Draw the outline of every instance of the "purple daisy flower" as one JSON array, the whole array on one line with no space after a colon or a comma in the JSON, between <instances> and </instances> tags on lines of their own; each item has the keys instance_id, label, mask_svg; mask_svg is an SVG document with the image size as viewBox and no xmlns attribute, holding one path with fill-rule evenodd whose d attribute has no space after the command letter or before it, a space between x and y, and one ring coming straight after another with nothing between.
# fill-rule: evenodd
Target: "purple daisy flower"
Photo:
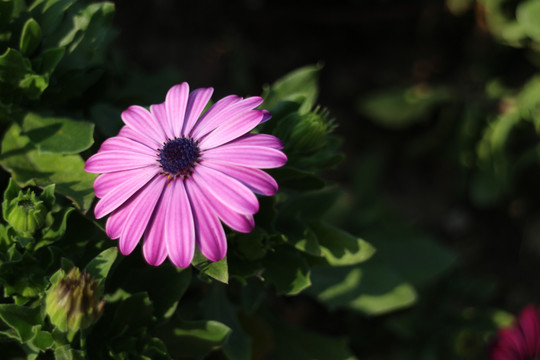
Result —
<instances>
[{"instance_id":1,"label":"purple daisy flower","mask_svg":"<svg viewBox=\"0 0 540 360\"><path fill-rule=\"evenodd\" d=\"M278 187L276 181L261 169L275 168L284 165L287 159L279 139L270 135L248 133L254 128L271 117L267 111L254 109L264 101L261 97L243 98L233 95L222 98L201 115L213 92L213 88L201 88L190 93L188 83L183 83L170 88L164 103L150 106L150 111L140 106L131 106L121 114L124 125L117 136L105 140L98 152L86 161L85 171L101 174L94 183L95 194L100 199L94 210L97 219L110 214L106 224L106 234L113 239L119 239L119 249L125 255L130 254L143 237L143 253L148 264L158 266L168 257L178 268L190 266L196 245L205 257L212 261L224 259L228 248L222 222L238 232L249 233L254 227L253 215L260 209L256 194L274 195Z\"/></svg>"}]
</instances>

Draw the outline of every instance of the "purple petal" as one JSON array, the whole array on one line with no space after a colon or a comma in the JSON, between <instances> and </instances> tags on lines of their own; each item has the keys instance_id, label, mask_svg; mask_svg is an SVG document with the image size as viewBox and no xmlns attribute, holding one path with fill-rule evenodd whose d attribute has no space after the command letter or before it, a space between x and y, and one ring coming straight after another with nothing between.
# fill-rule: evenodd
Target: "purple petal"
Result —
<instances>
[{"instance_id":1,"label":"purple petal","mask_svg":"<svg viewBox=\"0 0 540 360\"><path fill-rule=\"evenodd\" d=\"M165 135L161 131L159 124L157 124L155 119L149 111L142 107L134 105L130 107L121 114L122 119L126 125L127 125L132 129L151 140L159 147L165 139Z\"/></svg>"},{"instance_id":2,"label":"purple petal","mask_svg":"<svg viewBox=\"0 0 540 360\"><path fill-rule=\"evenodd\" d=\"M139 172L133 174L133 176L109 191L107 193L96 205L94 211L96 218L101 218L117 208L151 180L156 176L160 169L156 167L143 169ZM163 177L162 175L157 177Z\"/></svg>"},{"instance_id":3,"label":"purple petal","mask_svg":"<svg viewBox=\"0 0 540 360\"><path fill-rule=\"evenodd\" d=\"M197 190L202 196L205 203L209 204L213 210L216 215L227 225L232 229L244 233L248 233L252 231L255 225L254 220L252 215L247 215L238 213L233 211L210 193L206 191L206 192L200 189L196 182L192 182L192 186L197 187Z\"/></svg>"},{"instance_id":4,"label":"purple petal","mask_svg":"<svg viewBox=\"0 0 540 360\"><path fill-rule=\"evenodd\" d=\"M110 173L102 174L98 176L94 183L94 189L96 197L101 198L105 196L111 190L119 185L124 183L142 171L147 171L152 172L158 169L154 166L152 166L147 169L137 169L115 172Z\"/></svg>"},{"instance_id":5,"label":"purple petal","mask_svg":"<svg viewBox=\"0 0 540 360\"><path fill-rule=\"evenodd\" d=\"M278 138L272 135L264 134L246 134L228 143L227 145L253 146L263 146L268 147L279 150L283 149L283 145L282 141Z\"/></svg>"},{"instance_id":6,"label":"purple petal","mask_svg":"<svg viewBox=\"0 0 540 360\"><path fill-rule=\"evenodd\" d=\"M86 162L85 167L85 171L92 173L105 173L121 171L145 167L157 164L157 157L130 151L108 151L106 152L100 152L90 157Z\"/></svg>"},{"instance_id":7,"label":"purple petal","mask_svg":"<svg viewBox=\"0 0 540 360\"><path fill-rule=\"evenodd\" d=\"M167 187L167 191L166 198L168 199L167 210L165 214L164 238L168 254L171 261L174 265L184 268L190 265L194 255L195 245L195 227L192 210L192 206L187 195L183 180L178 178L170 183Z\"/></svg>"},{"instance_id":8,"label":"purple petal","mask_svg":"<svg viewBox=\"0 0 540 360\"><path fill-rule=\"evenodd\" d=\"M182 135L189 134L199 118L200 114L208 103L211 97L213 92L213 88L201 88L197 89L190 94L187 106L185 120L183 126Z\"/></svg>"},{"instance_id":9,"label":"purple petal","mask_svg":"<svg viewBox=\"0 0 540 360\"><path fill-rule=\"evenodd\" d=\"M194 186L194 179L187 178L185 182L187 192L191 201L194 212L196 243L202 254L208 259L212 261L219 261L225 257L227 250L227 244L225 234L222 226L217 216L212 210L200 192L198 187Z\"/></svg>"},{"instance_id":10,"label":"purple petal","mask_svg":"<svg viewBox=\"0 0 540 360\"><path fill-rule=\"evenodd\" d=\"M125 137L145 145L150 148L156 148L156 146L153 140L151 140L135 131L126 125L121 128L119 132L118 137Z\"/></svg>"},{"instance_id":11,"label":"purple petal","mask_svg":"<svg viewBox=\"0 0 540 360\"><path fill-rule=\"evenodd\" d=\"M113 151L130 151L144 154L152 156L158 156L158 151L134 140L125 137L117 136L108 139L103 142L98 152Z\"/></svg>"},{"instance_id":12,"label":"purple petal","mask_svg":"<svg viewBox=\"0 0 540 360\"><path fill-rule=\"evenodd\" d=\"M222 104L227 106L219 111L213 111L213 112L203 116L192 132L192 137L199 139L212 131L229 119L236 117L243 113L249 112L255 107L261 104L264 100L260 97L251 97L243 100L229 99L227 104Z\"/></svg>"},{"instance_id":13,"label":"purple petal","mask_svg":"<svg viewBox=\"0 0 540 360\"><path fill-rule=\"evenodd\" d=\"M534 355L537 349L538 343L540 340L540 322L538 309L533 305L529 305L522 310L519 317L519 325L524 338L524 340L527 345L528 352L532 355Z\"/></svg>"},{"instance_id":14,"label":"purple petal","mask_svg":"<svg viewBox=\"0 0 540 360\"><path fill-rule=\"evenodd\" d=\"M202 160L214 160L237 165L255 168L264 168L262 169L274 168L282 166L287 162L287 158L285 154L278 150L266 147L258 146L236 146L227 144L216 148L204 151L201 155Z\"/></svg>"},{"instance_id":15,"label":"purple petal","mask_svg":"<svg viewBox=\"0 0 540 360\"><path fill-rule=\"evenodd\" d=\"M136 203L135 200L136 196L133 196L130 198L119 207L111 213L107 219L106 226L106 235L112 239L118 239L122 232L123 228L126 223L126 218L129 214Z\"/></svg>"},{"instance_id":16,"label":"purple petal","mask_svg":"<svg viewBox=\"0 0 540 360\"><path fill-rule=\"evenodd\" d=\"M258 125L263 117L263 113L260 111L253 110L228 119L219 126L200 141L200 148L203 150L209 149L224 144L241 136L250 131Z\"/></svg>"},{"instance_id":17,"label":"purple petal","mask_svg":"<svg viewBox=\"0 0 540 360\"><path fill-rule=\"evenodd\" d=\"M172 131L173 137L180 137L184 121L189 93L189 85L185 82L178 85L173 86L167 93L165 103L168 117L169 127Z\"/></svg>"},{"instance_id":18,"label":"purple petal","mask_svg":"<svg viewBox=\"0 0 540 360\"><path fill-rule=\"evenodd\" d=\"M167 256L167 251L164 237L165 232L164 229L167 216L167 210L170 194L169 186L165 186L165 187L154 212L151 218L144 234L143 250L143 254L148 264L155 266L161 265Z\"/></svg>"},{"instance_id":19,"label":"purple petal","mask_svg":"<svg viewBox=\"0 0 540 360\"><path fill-rule=\"evenodd\" d=\"M211 119L214 118L229 108L234 104L242 100L242 98L236 95L230 95L226 97L221 99L211 106L205 113L201 115L189 134L191 137L195 137L199 132L199 130L208 125L207 119Z\"/></svg>"},{"instance_id":20,"label":"purple petal","mask_svg":"<svg viewBox=\"0 0 540 360\"><path fill-rule=\"evenodd\" d=\"M159 124L161 128L163 133L167 139L173 139L174 137L172 130L169 124L167 112L167 108L165 102L164 103L152 105L150 107L150 111L156 120Z\"/></svg>"},{"instance_id":21,"label":"purple petal","mask_svg":"<svg viewBox=\"0 0 540 360\"><path fill-rule=\"evenodd\" d=\"M272 196L278 191L278 183L269 175L263 171L255 168L251 168L223 163L215 161L206 161L204 165L219 171L241 182L254 192L263 195Z\"/></svg>"},{"instance_id":22,"label":"purple petal","mask_svg":"<svg viewBox=\"0 0 540 360\"><path fill-rule=\"evenodd\" d=\"M261 123L263 123L271 119L272 117L272 116L268 110L262 110L264 114L263 119L262 117Z\"/></svg>"},{"instance_id":23,"label":"purple petal","mask_svg":"<svg viewBox=\"0 0 540 360\"><path fill-rule=\"evenodd\" d=\"M164 188L167 178L164 176L157 176L143 188L134 200L134 205L126 220L119 242L119 248L122 254L127 255L131 253L138 243L144 232L151 216L154 211L157 202Z\"/></svg>"},{"instance_id":24,"label":"purple petal","mask_svg":"<svg viewBox=\"0 0 540 360\"><path fill-rule=\"evenodd\" d=\"M258 200L254 194L244 185L238 181L220 172L207 167L202 164L198 165L193 173L193 180L196 181L200 188L211 193L217 199L231 208L233 211L244 214L253 214L257 212L259 208Z\"/></svg>"}]
</instances>

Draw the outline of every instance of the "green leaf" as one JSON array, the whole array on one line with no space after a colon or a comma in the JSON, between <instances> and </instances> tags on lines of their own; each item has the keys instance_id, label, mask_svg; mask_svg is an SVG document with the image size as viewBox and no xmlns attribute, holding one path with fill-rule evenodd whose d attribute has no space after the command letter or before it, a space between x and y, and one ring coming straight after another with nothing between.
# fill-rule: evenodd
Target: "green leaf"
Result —
<instances>
[{"instance_id":1,"label":"green leaf","mask_svg":"<svg viewBox=\"0 0 540 360\"><path fill-rule=\"evenodd\" d=\"M21 189L20 188L12 178L10 178L8 185L5 191L4 192L4 199L2 203L2 211L4 219L5 220L7 221L8 209L9 202L17 197Z\"/></svg>"},{"instance_id":2,"label":"green leaf","mask_svg":"<svg viewBox=\"0 0 540 360\"><path fill-rule=\"evenodd\" d=\"M68 10L68 15L67 20L62 23L55 35L50 37L48 44L52 47L66 47L67 52L59 65L59 70L62 72L75 69L83 69L101 64L105 61L105 50L112 39L113 33L111 27L114 10L114 4L111 2L102 2L98 3L91 3L83 9L79 9L84 3L80 3Z\"/></svg>"},{"instance_id":3,"label":"green leaf","mask_svg":"<svg viewBox=\"0 0 540 360\"><path fill-rule=\"evenodd\" d=\"M33 16L42 26L45 36L51 35L65 18L67 11L72 5L78 2L77 0L35 0L29 8L29 9Z\"/></svg>"},{"instance_id":4,"label":"green leaf","mask_svg":"<svg viewBox=\"0 0 540 360\"><path fill-rule=\"evenodd\" d=\"M52 347L54 341L51 333L45 331L41 331L41 325L37 325L33 327L34 337L30 340L25 343L26 347L27 346L36 353L43 352Z\"/></svg>"},{"instance_id":5,"label":"green leaf","mask_svg":"<svg viewBox=\"0 0 540 360\"><path fill-rule=\"evenodd\" d=\"M51 210L55 202L55 197L54 193L55 189L55 184L52 184L45 187L39 197L40 201L41 199L48 210Z\"/></svg>"},{"instance_id":6,"label":"green leaf","mask_svg":"<svg viewBox=\"0 0 540 360\"><path fill-rule=\"evenodd\" d=\"M211 320L209 321L184 321L176 322L173 329L170 327L157 330L157 335L165 342L169 354L174 358L188 358L201 359L212 351L216 350L222 347L228 339L232 329L220 322Z\"/></svg>"},{"instance_id":7,"label":"green leaf","mask_svg":"<svg viewBox=\"0 0 540 360\"><path fill-rule=\"evenodd\" d=\"M24 55L29 55L37 48L41 41L41 27L33 18L29 18L24 25L22 31L19 48Z\"/></svg>"},{"instance_id":8,"label":"green leaf","mask_svg":"<svg viewBox=\"0 0 540 360\"><path fill-rule=\"evenodd\" d=\"M53 222L48 228L44 230L43 235L40 241L36 244L35 251L39 248L50 244L60 239L65 233L67 225L67 220L70 213L75 209L70 207L68 208L64 208L60 211L52 214L53 218Z\"/></svg>"},{"instance_id":9,"label":"green leaf","mask_svg":"<svg viewBox=\"0 0 540 360\"><path fill-rule=\"evenodd\" d=\"M39 56L35 57L32 61L33 68L39 73L41 74L50 76L52 74L56 67L63 57L65 53L65 48L61 47L55 48L50 48L43 51Z\"/></svg>"},{"instance_id":10,"label":"green leaf","mask_svg":"<svg viewBox=\"0 0 540 360\"><path fill-rule=\"evenodd\" d=\"M348 348L346 338L338 338L325 336L309 331L294 327L290 327L273 319L268 319L268 323L271 325L274 337L275 345L275 351L271 354L270 358L284 360L310 360L314 359L321 360L352 360L356 359Z\"/></svg>"},{"instance_id":11,"label":"green leaf","mask_svg":"<svg viewBox=\"0 0 540 360\"><path fill-rule=\"evenodd\" d=\"M251 360L252 347L251 340L246 334L242 328L238 319L237 310L229 301L225 292L225 285L218 283L213 283L207 295L202 301L202 306L204 313L206 319L216 320L228 326L232 331L228 340L223 346L223 351L226 357L230 360Z\"/></svg>"},{"instance_id":12,"label":"green leaf","mask_svg":"<svg viewBox=\"0 0 540 360\"><path fill-rule=\"evenodd\" d=\"M75 350L70 347L70 345L64 345L56 348L54 352L55 358L55 360L85 360L86 358L82 350Z\"/></svg>"},{"instance_id":13,"label":"green leaf","mask_svg":"<svg viewBox=\"0 0 540 360\"><path fill-rule=\"evenodd\" d=\"M331 225L323 221L312 221L308 223L316 235L318 240L324 257L329 264L333 266L339 266L354 265L366 261L375 253L375 249L367 242Z\"/></svg>"},{"instance_id":14,"label":"green leaf","mask_svg":"<svg viewBox=\"0 0 540 360\"><path fill-rule=\"evenodd\" d=\"M116 259L118 252L117 248L113 247L115 248L110 248L103 251L87 264L85 270L92 276L94 280L98 280L101 284L104 282L113 264Z\"/></svg>"},{"instance_id":15,"label":"green leaf","mask_svg":"<svg viewBox=\"0 0 540 360\"><path fill-rule=\"evenodd\" d=\"M538 21L540 18L540 1L536 0L528 0L530 1L520 2L516 10L516 18L518 22L521 26L526 35L535 41L540 43L540 22Z\"/></svg>"},{"instance_id":16,"label":"green leaf","mask_svg":"<svg viewBox=\"0 0 540 360\"><path fill-rule=\"evenodd\" d=\"M7 131L2 142L2 148L0 158L0 164L10 172L19 185L25 186L30 184L43 187L55 183L57 192L63 194L74 201L78 208L84 211L88 209L94 197L93 184L96 175L84 172L84 162L79 155L41 154L33 147L28 137L21 134L21 129L17 124L13 124Z\"/></svg>"},{"instance_id":17,"label":"green leaf","mask_svg":"<svg viewBox=\"0 0 540 360\"><path fill-rule=\"evenodd\" d=\"M295 295L311 285L310 276L310 269L305 259L301 256L299 252L288 246L281 246L276 248L274 253L270 253L263 259L263 263L265 270L263 274L264 278L275 285L278 293L279 294Z\"/></svg>"},{"instance_id":18,"label":"green leaf","mask_svg":"<svg viewBox=\"0 0 540 360\"><path fill-rule=\"evenodd\" d=\"M35 336L33 329L34 325L41 325L42 321L40 316L40 312L39 308L29 308L29 307L12 304L0 304L0 319L13 330L13 338L16 338L20 343L25 342L31 339Z\"/></svg>"},{"instance_id":19,"label":"green leaf","mask_svg":"<svg viewBox=\"0 0 540 360\"><path fill-rule=\"evenodd\" d=\"M391 129L401 129L424 120L430 111L436 106L450 98L450 95L447 89L443 87L438 87L432 88L428 86L418 85L412 87L376 92L368 96L359 103L359 111L367 116L376 123L384 127Z\"/></svg>"},{"instance_id":20,"label":"green leaf","mask_svg":"<svg viewBox=\"0 0 540 360\"><path fill-rule=\"evenodd\" d=\"M164 318L170 318L176 310L179 301L187 289L191 282L192 277L190 268L182 269L168 263L157 267L146 267L142 269L134 269L128 270L121 268L117 270L118 273L127 272L126 281L122 284L121 288L127 292L134 293L142 291L146 291L153 304L154 312L155 316L159 319Z\"/></svg>"},{"instance_id":21,"label":"green leaf","mask_svg":"<svg viewBox=\"0 0 540 360\"><path fill-rule=\"evenodd\" d=\"M7 24L11 18L14 6L14 2L9 0L8 1L4 0L0 1L0 28Z\"/></svg>"},{"instance_id":22,"label":"green leaf","mask_svg":"<svg viewBox=\"0 0 540 360\"><path fill-rule=\"evenodd\" d=\"M271 86L264 89L263 97L265 101L263 105L264 108L271 109L282 101L290 101L302 104L298 111L301 115L309 112L314 106L318 93L318 81L319 73L322 68L321 65L313 65L303 67L292 72L279 79Z\"/></svg>"},{"instance_id":23,"label":"green leaf","mask_svg":"<svg viewBox=\"0 0 540 360\"><path fill-rule=\"evenodd\" d=\"M416 301L417 296L413 287L402 279L379 257L375 257L359 266L337 267L318 266L312 268L312 279L313 285L307 290L332 309L340 307L348 307L369 315L378 315L410 306Z\"/></svg>"},{"instance_id":24,"label":"green leaf","mask_svg":"<svg viewBox=\"0 0 540 360\"><path fill-rule=\"evenodd\" d=\"M140 327L146 327L152 320L153 309L152 302L146 292L140 292L132 295L119 304L114 315L110 330L110 334L115 338L119 338L126 337L126 334L138 333Z\"/></svg>"},{"instance_id":25,"label":"green leaf","mask_svg":"<svg viewBox=\"0 0 540 360\"><path fill-rule=\"evenodd\" d=\"M287 188L305 191L316 190L322 189L327 184L322 179L311 173L306 171L288 166L269 170L269 174L273 176L279 184L281 188Z\"/></svg>"},{"instance_id":26,"label":"green leaf","mask_svg":"<svg viewBox=\"0 0 540 360\"><path fill-rule=\"evenodd\" d=\"M223 283L228 283L229 278L227 261L226 257L219 261L213 262L205 258L199 250L196 250L195 255L191 264L204 274L219 281Z\"/></svg>"},{"instance_id":27,"label":"green leaf","mask_svg":"<svg viewBox=\"0 0 540 360\"><path fill-rule=\"evenodd\" d=\"M93 143L93 136L94 124L89 122L77 121L68 118L54 117L44 117L35 113L27 113L23 120L23 125L22 127L24 132L36 146L40 153L77 154L89 148Z\"/></svg>"},{"instance_id":28,"label":"green leaf","mask_svg":"<svg viewBox=\"0 0 540 360\"><path fill-rule=\"evenodd\" d=\"M282 236L286 237L288 243L289 243L299 250L314 256L322 256L322 252L316 234L301 220L291 218L289 223L284 224L282 223L279 230L283 232ZM287 216L283 217L287 219Z\"/></svg>"}]
</instances>

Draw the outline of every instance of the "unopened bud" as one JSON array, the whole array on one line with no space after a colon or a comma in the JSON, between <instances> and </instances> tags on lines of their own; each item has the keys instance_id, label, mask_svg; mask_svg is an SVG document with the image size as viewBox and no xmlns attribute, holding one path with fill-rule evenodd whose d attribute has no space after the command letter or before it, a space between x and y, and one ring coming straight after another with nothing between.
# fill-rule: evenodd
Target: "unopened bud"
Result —
<instances>
[{"instance_id":1,"label":"unopened bud","mask_svg":"<svg viewBox=\"0 0 540 360\"><path fill-rule=\"evenodd\" d=\"M296 151L302 153L311 153L323 148L326 142L326 137L335 127L332 121L327 119L328 111L326 110L319 111L319 108L316 109L309 113L303 115L298 119L291 132L290 141L292 148Z\"/></svg>"},{"instance_id":2,"label":"unopened bud","mask_svg":"<svg viewBox=\"0 0 540 360\"><path fill-rule=\"evenodd\" d=\"M31 191L27 189L26 193L19 192L18 196L10 200L8 204L7 215L6 221L19 233L26 236L30 236L37 230L42 228L45 224L47 213L48 212L43 202L36 198L35 194Z\"/></svg>"},{"instance_id":3,"label":"unopened bud","mask_svg":"<svg viewBox=\"0 0 540 360\"><path fill-rule=\"evenodd\" d=\"M61 279L48 290L46 298L46 312L50 319L51 323L61 331L76 331L80 329L84 329L95 323L102 314L105 302L99 299L98 282L92 279L90 275L84 271L82 274L78 268L73 268L70 272Z\"/></svg>"}]
</instances>

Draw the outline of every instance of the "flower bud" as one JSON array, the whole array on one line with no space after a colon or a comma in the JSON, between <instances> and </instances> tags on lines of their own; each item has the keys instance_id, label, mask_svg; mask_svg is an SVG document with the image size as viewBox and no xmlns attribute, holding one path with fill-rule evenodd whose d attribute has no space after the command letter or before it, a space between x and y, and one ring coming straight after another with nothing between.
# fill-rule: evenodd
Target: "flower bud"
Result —
<instances>
[{"instance_id":1,"label":"flower bud","mask_svg":"<svg viewBox=\"0 0 540 360\"><path fill-rule=\"evenodd\" d=\"M328 112L327 110L319 111L319 108L316 109L309 113L305 114L298 118L291 132L290 139L291 146L296 152L303 153L311 153L323 148L326 142L326 137L335 127L332 120L327 120Z\"/></svg>"},{"instance_id":2,"label":"flower bud","mask_svg":"<svg viewBox=\"0 0 540 360\"><path fill-rule=\"evenodd\" d=\"M75 267L67 275L62 271L63 277L47 291L46 300L46 312L50 319L51 323L61 331L76 331L87 328L98 320L103 311L105 302L99 299L98 281L92 279L90 275L85 272L81 273L79 269Z\"/></svg>"},{"instance_id":3,"label":"flower bud","mask_svg":"<svg viewBox=\"0 0 540 360\"><path fill-rule=\"evenodd\" d=\"M21 190L16 197L10 200L7 206L7 216L6 221L19 233L26 236L31 236L35 231L41 229L45 224L48 210L42 201L36 198L35 194L28 189L25 194Z\"/></svg>"}]
</instances>

